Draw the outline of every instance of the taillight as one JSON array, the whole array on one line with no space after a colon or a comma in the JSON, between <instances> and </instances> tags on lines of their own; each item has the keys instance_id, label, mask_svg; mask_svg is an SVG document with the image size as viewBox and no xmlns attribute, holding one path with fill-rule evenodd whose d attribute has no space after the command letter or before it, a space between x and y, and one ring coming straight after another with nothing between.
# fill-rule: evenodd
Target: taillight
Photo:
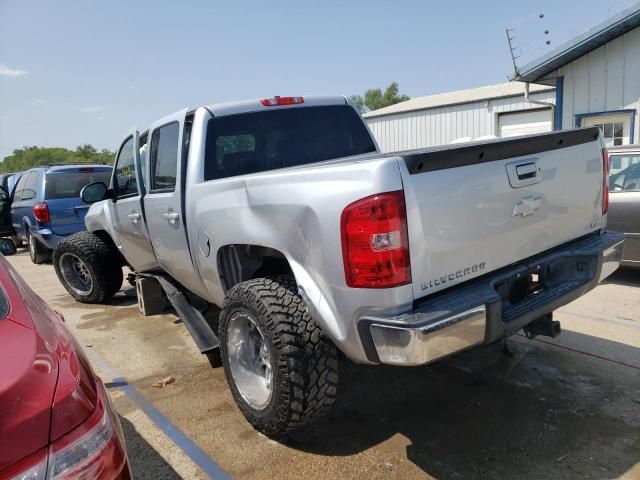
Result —
<instances>
[{"instance_id":1,"label":"taillight","mask_svg":"<svg viewBox=\"0 0 640 480\"><path fill-rule=\"evenodd\" d=\"M42 449L24 459L0 473L1 478L11 480L45 480L47 471L47 453L46 449Z\"/></svg>"},{"instance_id":2,"label":"taillight","mask_svg":"<svg viewBox=\"0 0 640 480\"><path fill-rule=\"evenodd\" d=\"M284 97L276 96L273 98L267 98L261 100L262 105L267 106L277 106L286 105L299 104L304 103L304 98L300 96L296 97Z\"/></svg>"},{"instance_id":3,"label":"taillight","mask_svg":"<svg viewBox=\"0 0 640 480\"><path fill-rule=\"evenodd\" d=\"M602 150L603 170L603 181L602 204L602 211L603 215L608 212L609 200L609 170L610 172L609 163L609 159L608 152L605 148Z\"/></svg>"},{"instance_id":4,"label":"taillight","mask_svg":"<svg viewBox=\"0 0 640 480\"><path fill-rule=\"evenodd\" d=\"M110 409L110 405L104 387L100 384L98 390L98 399L94 412L85 422L53 443L49 449L48 474L47 479L104 479L119 478L119 473L128 470L122 434L116 419Z\"/></svg>"},{"instance_id":5,"label":"taillight","mask_svg":"<svg viewBox=\"0 0 640 480\"><path fill-rule=\"evenodd\" d=\"M46 202L36 202L33 206L33 212L35 217L37 221L42 222L49 222L50 219L48 206Z\"/></svg>"},{"instance_id":6,"label":"taillight","mask_svg":"<svg viewBox=\"0 0 640 480\"><path fill-rule=\"evenodd\" d=\"M52 443L48 448L37 452L1 473L0 477L12 480L56 480L64 478L66 480L87 479L98 480L118 478L130 478L129 467L127 463L123 435L119 424L113 413L106 393L103 386L98 384L98 397L95 408L91 416L79 426Z\"/></svg>"},{"instance_id":7,"label":"taillight","mask_svg":"<svg viewBox=\"0 0 640 480\"><path fill-rule=\"evenodd\" d=\"M342 250L346 281L348 287L365 288L388 288L408 284L411 280L405 201L403 191L395 191L370 196L348 205L344 210L341 217Z\"/></svg>"}]
</instances>

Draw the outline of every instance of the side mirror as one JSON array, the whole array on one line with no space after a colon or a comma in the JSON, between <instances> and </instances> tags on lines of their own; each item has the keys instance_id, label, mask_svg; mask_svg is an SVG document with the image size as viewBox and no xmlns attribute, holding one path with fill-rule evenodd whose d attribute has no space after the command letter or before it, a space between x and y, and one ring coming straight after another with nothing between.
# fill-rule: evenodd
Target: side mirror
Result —
<instances>
[{"instance_id":1,"label":"side mirror","mask_svg":"<svg viewBox=\"0 0 640 480\"><path fill-rule=\"evenodd\" d=\"M0 186L0 201L10 200L10 196L7 190L2 186Z\"/></svg>"},{"instance_id":2,"label":"side mirror","mask_svg":"<svg viewBox=\"0 0 640 480\"><path fill-rule=\"evenodd\" d=\"M9 256L15 254L16 252L16 248L15 244L11 239L5 238L0 238L0 253L5 256Z\"/></svg>"},{"instance_id":3,"label":"side mirror","mask_svg":"<svg viewBox=\"0 0 640 480\"><path fill-rule=\"evenodd\" d=\"M108 189L106 185L102 182L95 182L89 184L82 188L80 195L81 199L85 202L91 204L108 198Z\"/></svg>"}]
</instances>

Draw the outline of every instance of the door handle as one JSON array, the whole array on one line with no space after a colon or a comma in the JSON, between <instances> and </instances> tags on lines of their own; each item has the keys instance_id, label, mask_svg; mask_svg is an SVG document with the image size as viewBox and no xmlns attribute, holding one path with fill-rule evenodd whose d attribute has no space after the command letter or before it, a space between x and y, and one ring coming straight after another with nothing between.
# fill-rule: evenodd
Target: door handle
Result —
<instances>
[{"instance_id":1,"label":"door handle","mask_svg":"<svg viewBox=\"0 0 640 480\"><path fill-rule=\"evenodd\" d=\"M134 223L137 223L140 217L140 214L138 213L132 213L127 215L130 220Z\"/></svg>"},{"instance_id":2,"label":"door handle","mask_svg":"<svg viewBox=\"0 0 640 480\"><path fill-rule=\"evenodd\" d=\"M169 211L163 214L164 218L166 218L170 224L176 224L178 219L179 219L179 214L176 212Z\"/></svg>"},{"instance_id":3,"label":"door handle","mask_svg":"<svg viewBox=\"0 0 640 480\"><path fill-rule=\"evenodd\" d=\"M536 165L537 158L518 161L507 164L506 167L509 183L512 188L518 188L538 183L542 180L542 170Z\"/></svg>"}]
</instances>

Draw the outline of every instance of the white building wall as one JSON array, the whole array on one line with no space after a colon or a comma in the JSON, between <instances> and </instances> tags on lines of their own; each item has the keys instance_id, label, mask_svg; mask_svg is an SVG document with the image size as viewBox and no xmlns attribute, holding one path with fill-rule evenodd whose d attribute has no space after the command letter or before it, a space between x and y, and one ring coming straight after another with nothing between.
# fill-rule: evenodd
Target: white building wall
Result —
<instances>
[{"instance_id":1,"label":"white building wall","mask_svg":"<svg viewBox=\"0 0 640 480\"><path fill-rule=\"evenodd\" d=\"M523 95L512 97L484 100L476 102L381 116L365 118L382 151L390 152L422 148L451 143L453 140L466 137L475 138L487 135L497 135L499 113L544 108L543 106L526 102ZM546 102L555 103L555 92L551 90L530 95L532 99Z\"/></svg>"},{"instance_id":2,"label":"white building wall","mask_svg":"<svg viewBox=\"0 0 640 480\"><path fill-rule=\"evenodd\" d=\"M634 143L640 143L640 122L638 117L640 113L640 28L636 28L579 58L547 76L549 77L564 76L562 125L564 129L576 127L576 115L632 109L636 110L634 125Z\"/></svg>"}]
</instances>

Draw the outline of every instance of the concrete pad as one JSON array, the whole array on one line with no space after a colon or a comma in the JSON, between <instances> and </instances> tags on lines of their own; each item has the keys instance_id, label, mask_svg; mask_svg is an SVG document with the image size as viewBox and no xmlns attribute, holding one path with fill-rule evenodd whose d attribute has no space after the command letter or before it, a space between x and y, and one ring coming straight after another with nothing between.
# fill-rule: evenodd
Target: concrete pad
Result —
<instances>
[{"instance_id":1,"label":"concrete pad","mask_svg":"<svg viewBox=\"0 0 640 480\"><path fill-rule=\"evenodd\" d=\"M95 306L77 304L60 285L50 265L34 266L24 253L8 259L39 294L62 313L84 346L97 352L233 478L265 479L362 478L546 478L639 478L640 453L640 271L620 272L585 297L561 309L554 317L562 322L564 333L555 339L528 340L517 335L508 342L513 353L508 355L495 348L475 349L423 368L359 367L346 361L341 364L340 394L334 409L325 420L308 431L278 443L255 432L239 413L227 388L222 369L213 369L198 351L181 322L172 314L144 317L139 313L134 290L126 285L109 305ZM158 478L202 478L194 464L127 398L110 389L124 423L135 473L143 478L151 471ZM170 375L177 380L161 389L152 387L153 382Z\"/></svg>"}]
</instances>

